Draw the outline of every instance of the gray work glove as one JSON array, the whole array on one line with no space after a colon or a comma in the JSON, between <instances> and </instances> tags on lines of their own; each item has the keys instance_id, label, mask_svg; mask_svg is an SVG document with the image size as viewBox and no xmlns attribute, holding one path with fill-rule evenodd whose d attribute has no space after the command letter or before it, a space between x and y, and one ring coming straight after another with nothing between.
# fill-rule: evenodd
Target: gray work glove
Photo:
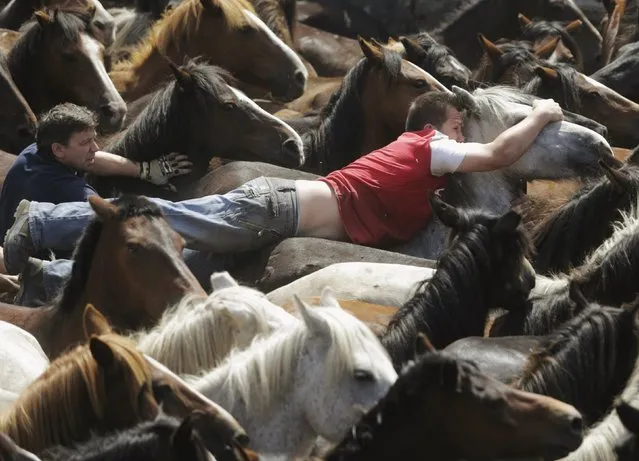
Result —
<instances>
[{"instance_id":1,"label":"gray work glove","mask_svg":"<svg viewBox=\"0 0 639 461\"><path fill-rule=\"evenodd\" d=\"M160 186L169 185L169 180L174 177L187 174L192 171L192 164L185 155L174 152L150 161L144 161L140 162L140 169L139 178Z\"/></svg>"}]
</instances>

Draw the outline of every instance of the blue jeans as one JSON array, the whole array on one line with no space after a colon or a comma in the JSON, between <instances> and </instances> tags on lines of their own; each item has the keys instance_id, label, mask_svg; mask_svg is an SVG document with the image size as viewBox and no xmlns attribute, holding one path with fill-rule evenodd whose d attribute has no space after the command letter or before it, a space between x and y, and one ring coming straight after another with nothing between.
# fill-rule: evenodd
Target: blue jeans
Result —
<instances>
[{"instance_id":1,"label":"blue jeans","mask_svg":"<svg viewBox=\"0 0 639 461\"><path fill-rule=\"evenodd\" d=\"M261 177L248 182L239 188L222 195L213 195L177 202L154 198L148 198L159 207L170 226L185 238L187 248L198 251L185 252L185 260L204 286L208 285L208 275L219 268L210 261L216 259L215 254L224 255L258 249L297 234L299 215L294 181ZM74 202L58 204L30 202L28 223L31 239L36 252L46 249L65 251L73 249L84 229L95 215L88 202ZM72 262L67 260L46 261L43 270L45 296L49 300L58 293L71 273ZM208 255L199 252L214 253Z\"/></svg>"}]
</instances>

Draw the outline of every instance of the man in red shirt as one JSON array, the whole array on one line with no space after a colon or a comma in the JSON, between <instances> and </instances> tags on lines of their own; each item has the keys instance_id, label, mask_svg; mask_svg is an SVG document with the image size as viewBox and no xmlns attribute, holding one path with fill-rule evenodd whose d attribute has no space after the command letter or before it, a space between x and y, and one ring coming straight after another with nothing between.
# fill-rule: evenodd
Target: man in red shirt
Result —
<instances>
[{"instance_id":1,"label":"man in red shirt","mask_svg":"<svg viewBox=\"0 0 639 461\"><path fill-rule=\"evenodd\" d=\"M178 202L151 198L162 210L169 224L184 237L189 248L216 253L230 253L256 249L287 237L306 236L349 241L359 244L378 246L409 240L426 224L431 214L429 193L446 185L446 173L489 171L511 165L525 152L547 123L563 120L560 106L551 100L535 100L532 111L525 119L505 131L490 143L465 143L462 132L463 117L455 95L444 93L426 93L415 100L409 111L406 132L395 141L318 180L285 180L273 178L258 178L224 195L215 195ZM8 231L5 240L5 265L10 273L21 273L27 265L29 257L43 249L70 250L94 215L91 206L85 202L74 202L57 205L22 201L16 213L14 225ZM66 263L58 259L46 267Z\"/></svg>"}]
</instances>

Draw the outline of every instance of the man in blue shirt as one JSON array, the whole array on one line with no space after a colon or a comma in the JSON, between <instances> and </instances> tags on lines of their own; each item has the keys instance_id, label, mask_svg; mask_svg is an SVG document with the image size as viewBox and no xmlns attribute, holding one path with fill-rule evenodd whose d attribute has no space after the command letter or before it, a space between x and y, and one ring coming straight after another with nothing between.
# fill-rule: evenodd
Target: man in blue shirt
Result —
<instances>
[{"instance_id":1,"label":"man in blue shirt","mask_svg":"<svg viewBox=\"0 0 639 461\"><path fill-rule=\"evenodd\" d=\"M100 151L96 141L97 116L89 109L65 102L54 107L40 117L36 135L36 143L30 145L21 152L7 174L0 197L0 234L3 238L14 222L14 217L21 199L58 204L62 203L84 201L91 195L97 195L96 191L84 178L85 172L103 176L112 175L137 177L159 185L169 185L170 178L189 173L192 166L186 156L173 153L152 161L139 163L111 153ZM49 255L39 254L36 256L45 257Z\"/></svg>"}]
</instances>

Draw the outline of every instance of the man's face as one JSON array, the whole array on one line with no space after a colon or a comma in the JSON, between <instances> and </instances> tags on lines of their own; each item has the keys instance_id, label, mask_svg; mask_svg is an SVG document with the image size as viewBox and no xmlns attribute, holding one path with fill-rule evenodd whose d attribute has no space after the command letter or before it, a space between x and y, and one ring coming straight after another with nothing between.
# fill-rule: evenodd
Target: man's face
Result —
<instances>
[{"instance_id":1,"label":"man's face","mask_svg":"<svg viewBox=\"0 0 639 461\"><path fill-rule=\"evenodd\" d=\"M464 142L464 137L462 132L463 126L463 115L456 108L452 107L447 107L447 118L440 128L439 131L446 135L450 138L458 142Z\"/></svg>"},{"instance_id":2,"label":"man's face","mask_svg":"<svg viewBox=\"0 0 639 461\"><path fill-rule=\"evenodd\" d=\"M67 166L76 170L82 171L86 171L94 161L95 153L98 149L96 141L96 131L92 129L77 132L72 134L66 146L60 143L53 143L52 150L58 161Z\"/></svg>"}]
</instances>

